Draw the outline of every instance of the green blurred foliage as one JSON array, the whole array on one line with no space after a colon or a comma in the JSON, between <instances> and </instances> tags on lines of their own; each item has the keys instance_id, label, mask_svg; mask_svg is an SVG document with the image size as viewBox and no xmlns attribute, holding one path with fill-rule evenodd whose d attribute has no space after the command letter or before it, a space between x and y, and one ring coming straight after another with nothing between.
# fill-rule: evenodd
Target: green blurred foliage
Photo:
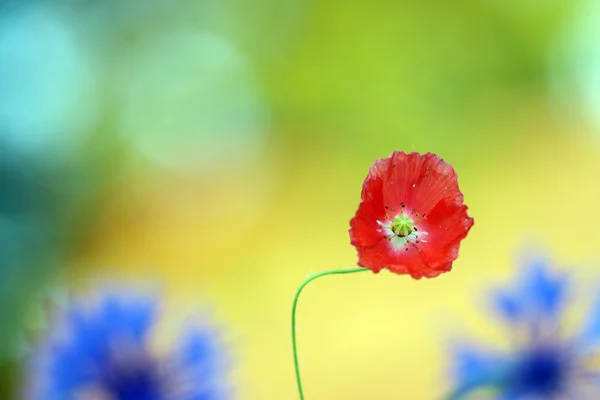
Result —
<instances>
[{"instance_id":1,"label":"green blurred foliage","mask_svg":"<svg viewBox=\"0 0 600 400\"><path fill-rule=\"evenodd\" d=\"M548 77L549 55L580 5L568 0L402 1L336 1L142 0L126 1L48 0L24 2L0 1L0 18L21 18L20 10L35 6L51 10L72 34L77 51L94 80L91 98L80 98L81 105L97 102L97 119L74 154L49 149L31 160L10 147L0 154L0 219L19 220L19 225L5 235L0 227L2 273L0 342L9 343L28 332L22 317L38 307L37 289L63 272L76 279L119 262L123 270L157 274L182 284L202 261L216 263L206 274L206 289L231 307L236 322L256 335L259 330L249 313L254 312L238 298L248 282L266 285L252 293L266 304L284 309L289 281L259 263L286 265L290 261L281 254L309 249L326 258L331 244L347 246L337 235L350 203L358 201L359 185L374 158L387 156L393 149L437 152L456 166L461 176L469 174L464 187L471 192L475 210L491 216L515 197L526 204L521 195L532 181L550 193L557 182L543 179L552 159L575 160L580 144L572 139L570 131L556 128ZM164 119L207 118L214 115L215 131L174 128L155 141L171 156L179 157L182 138L203 138L184 147L198 147L214 161L188 171L172 171L148 158L129 137L143 140ZM192 45L189 53L153 53L172 33L191 32L221 39L238 64L211 69L197 59L211 55ZM134 133L123 128L132 86L149 71L151 66L173 65L173 75L147 79L149 107L140 106L142 122ZM265 342L287 340L279 308L263 310ZM16 385L14 361L1 369L0 398L8 398L8 389ZM232 252L223 237L238 237L247 254ZM274 372L262 365L246 367L245 378ZM578 182L553 170L565 193ZM236 131L250 112L260 113L251 129ZM506 226L482 227L483 232L506 232L513 228L507 220ZM262 342L243 353L258 360ZM139 266L142 262L167 268L149 271ZM287 384L287 376L270 390L274 393ZM241 89L250 101L236 103ZM486 203L491 192L501 205ZM571 196L582 201L586 194L580 190ZM290 281L300 274L291 265ZM70 116L75 119L81 111L75 107ZM170 272L170 262L182 268ZM228 95L236 107L227 108ZM286 223L297 229L285 233ZM0 120L0 139L6 131ZM212 98L221 102L211 110ZM247 133L250 141L237 140Z\"/></svg>"}]
</instances>

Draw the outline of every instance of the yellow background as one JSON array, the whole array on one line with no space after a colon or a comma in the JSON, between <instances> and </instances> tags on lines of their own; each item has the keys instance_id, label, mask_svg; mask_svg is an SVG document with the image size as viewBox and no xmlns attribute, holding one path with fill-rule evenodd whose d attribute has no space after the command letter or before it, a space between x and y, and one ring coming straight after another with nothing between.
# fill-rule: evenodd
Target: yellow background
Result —
<instances>
[{"instance_id":1,"label":"yellow background","mask_svg":"<svg viewBox=\"0 0 600 400\"><path fill-rule=\"evenodd\" d=\"M511 278L517 269L519 254L541 248L574 272L589 276L599 258L596 234L600 213L600 133L593 119L599 111L580 89L590 77L572 65L587 65L576 51L587 4L567 1L355 2L319 1L178 3L156 1L122 4L107 1L102 9L80 7L65 13L63 5L47 6L66 17L69 29L88 34L77 38L77 49L85 52L96 87L90 99L100 108L78 154L44 153L41 159L64 156L68 171L81 170L95 190L74 205L75 213L60 229L69 230L59 268L54 273L68 290L85 291L109 281L158 285L166 298L159 340L174 340L183 320L197 312L210 317L221 329L231 354L232 379L237 399L294 399L296 395L290 336L290 312L294 293L302 281L313 272L355 266L357 257L348 237L349 222L358 207L362 183L373 160L398 150L436 153L454 166L475 226L463 242L453 270L435 279L418 281L385 272L324 277L309 285L301 297L298 313L298 344L306 399L438 399L452 386L448 376L452 340L477 338L502 347L508 333L488 311L486 290ZM219 55L195 47L172 53L153 52L164 36L183 31L219 39L235 56L222 58L214 69L193 70ZM211 117L211 97L228 92L213 125L169 125L201 110ZM141 112L127 125L128 97L141 84ZM155 159L140 150L129 134L141 141L158 134ZM236 108L227 105L247 93L241 114L252 113L247 129ZM150 78L128 86L147 70ZM160 69L170 61L184 69ZM192 88L180 96L173 85ZM198 79L213 85L195 88Z\"/></svg>"}]
</instances>

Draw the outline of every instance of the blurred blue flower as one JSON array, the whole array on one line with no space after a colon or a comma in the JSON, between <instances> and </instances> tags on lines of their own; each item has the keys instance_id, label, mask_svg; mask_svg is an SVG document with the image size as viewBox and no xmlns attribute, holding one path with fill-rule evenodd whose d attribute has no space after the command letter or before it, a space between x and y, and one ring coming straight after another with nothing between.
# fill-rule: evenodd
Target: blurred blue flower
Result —
<instances>
[{"instance_id":1,"label":"blurred blue flower","mask_svg":"<svg viewBox=\"0 0 600 400\"><path fill-rule=\"evenodd\" d=\"M225 362L223 353L219 348L215 331L211 328L194 326L177 343L177 347L165 355L158 355L152 349L151 334L157 319L157 303L155 299L144 296L133 297L111 294L103 297L97 304L89 308L80 303L71 305L33 355L27 381L26 398L32 400L212 400L229 398L225 380Z\"/></svg>"},{"instance_id":2,"label":"blurred blue flower","mask_svg":"<svg viewBox=\"0 0 600 400\"><path fill-rule=\"evenodd\" d=\"M514 284L497 290L491 294L494 311L508 326L510 347L506 350L476 347L472 344L463 344L455 348L453 362L457 388L451 399L465 398L480 388L493 388L499 398L504 400L531 399L569 399L600 398L600 370L593 363L600 353L596 351L600 342L600 296L592 305L581 325L571 334L565 327L565 310L570 303L574 285L567 275L554 269L546 258L536 258L528 261Z\"/></svg>"}]
</instances>

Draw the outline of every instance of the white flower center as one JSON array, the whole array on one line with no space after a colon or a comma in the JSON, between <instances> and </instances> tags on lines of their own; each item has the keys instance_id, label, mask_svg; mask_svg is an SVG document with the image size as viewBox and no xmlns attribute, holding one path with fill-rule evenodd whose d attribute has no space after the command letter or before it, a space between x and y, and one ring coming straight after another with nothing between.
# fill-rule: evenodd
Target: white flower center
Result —
<instances>
[{"instance_id":1,"label":"white flower center","mask_svg":"<svg viewBox=\"0 0 600 400\"><path fill-rule=\"evenodd\" d=\"M414 214L414 208L409 216L401 209L400 213L390 219L390 215L386 214L386 222L377 221L381 232L384 233L384 237L391 243L395 250L398 250L404 248L406 252L409 250L408 244L417 244L421 242L427 243L427 241L421 237L428 234L426 232L419 230L416 224L422 221L421 217L418 213ZM416 218L416 222L413 218L413 213ZM403 202L401 208L405 208Z\"/></svg>"}]
</instances>

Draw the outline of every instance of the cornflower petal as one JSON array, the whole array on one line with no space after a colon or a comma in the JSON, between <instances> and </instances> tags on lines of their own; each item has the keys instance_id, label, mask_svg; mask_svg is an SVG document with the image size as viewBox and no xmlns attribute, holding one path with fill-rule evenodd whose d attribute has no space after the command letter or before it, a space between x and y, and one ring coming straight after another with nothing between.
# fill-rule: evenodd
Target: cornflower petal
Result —
<instances>
[{"instance_id":1,"label":"cornflower petal","mask_svg":"<svg viewBox=\"0 0 600 400\"><path fill-rule=\"evenodd\" d=\"M589 347L595 347L600 345L600 295L595 300L590 310L585 317L587 317L583 327L579 335L579 341Z\"/></svg>"},{"instance_id":2,"label":"cornflower petal","mask_svg":"<svg viewBox=\"0 0 600 400\"><path fill-rule=\"evenodd\" d=\"M72 304L63 316L55 321L55 328L33 353L24 398L28 400L73 399L166 400L216 400L229 398L225 383L225 370L223 352L216 339L216 331L206 326L191 328L169 355L156 354L151 345L151 337L157 318L157 300L146 296L122 296L111 294L102 298L100 302L88 308L78 303Z\"/></svg>"},{"instance_id":3,"label":"cornflower petal","mask_svg":"<svg viewBox=\"0 0 600 400\"><path fill-rule=\"evenodd\" d=\"M495 381L481 381L481 385L494 387L498 392L498 397L519 400L550 398L577 398L576 393L594 393L589 398L600 398L600 387L595 387L598 380L598 363L592 361L599 356L597 346L600 341L600 297L588 314L587 320L579 334L566 336L561 328L561 320L567 304L571 280L566 274L553 269L548 258L535 258L530 260L514 283L493 293L492 300L498 312L509 325L509 341L513 346L498 357L497 352L491 351L487 354L471 353L468 347L458 350L454 358L458 389L477 381L477 377L495 369L498 373Z\"/></svg>"}]
</instances>

